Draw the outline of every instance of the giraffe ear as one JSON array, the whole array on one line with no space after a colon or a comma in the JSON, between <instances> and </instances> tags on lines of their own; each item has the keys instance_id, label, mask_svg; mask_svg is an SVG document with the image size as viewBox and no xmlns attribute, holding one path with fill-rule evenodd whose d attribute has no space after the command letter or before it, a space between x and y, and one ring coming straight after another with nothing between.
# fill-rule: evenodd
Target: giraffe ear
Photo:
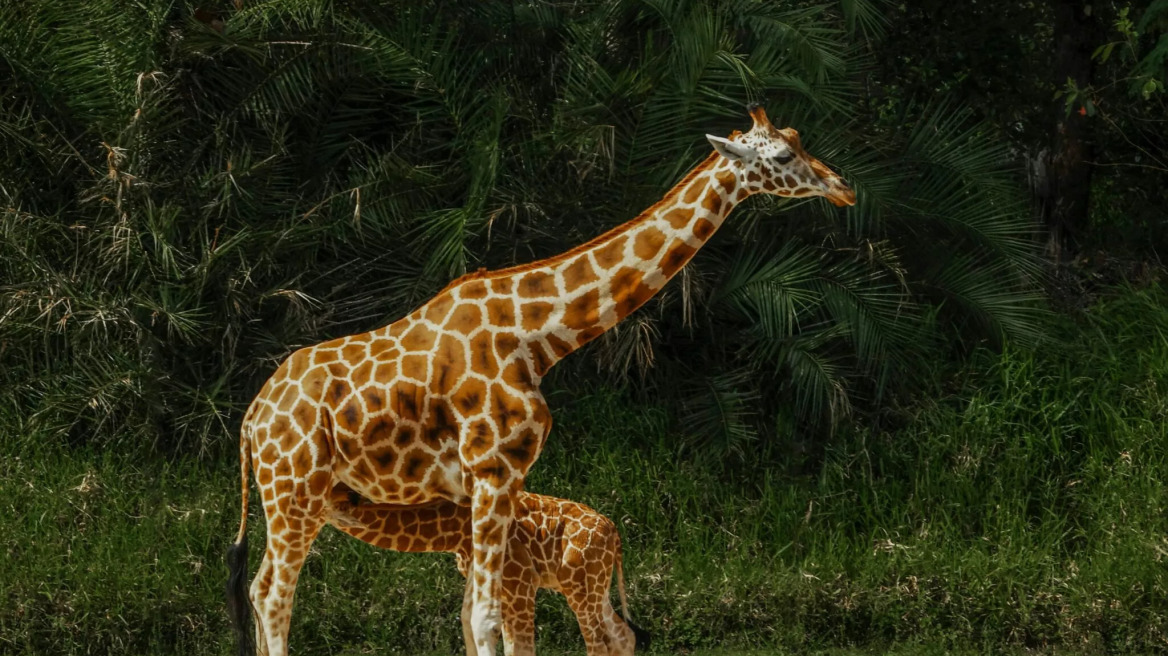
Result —
<instances>
[{"instance_id":1,"label":"giraffe ear","mask_svg":"<svg viewBox=\"0 0 1168 656\"><path fill-rule=\"evenodd\" d=\"M757 152L753 148L719 137L708 134L706 136L717 152L727 159L734 161L738 161L751 158L757 156Z\"/></svg>"}]
</instances>

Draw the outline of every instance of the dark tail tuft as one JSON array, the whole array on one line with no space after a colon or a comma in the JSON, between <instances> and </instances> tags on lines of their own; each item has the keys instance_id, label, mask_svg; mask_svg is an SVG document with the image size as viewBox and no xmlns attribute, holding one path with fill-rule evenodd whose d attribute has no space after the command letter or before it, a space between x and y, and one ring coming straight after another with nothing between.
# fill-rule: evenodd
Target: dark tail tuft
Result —
<instances>
[{"instance_id":1,"label":"dark tail tuft","mask_svg":"<svg viewBox=\"0 0 1168 656\"><path fill-rule=\"evenodd\" d=\"M248 548L246 535L239 543L233 544L228 548L226 558L229 574L226 590L226 595L229 615L233 630L236 635L239 656L254 656L253 634L250 627L251 609L247 589Z\"/></svg>"},{"instance_id":2,"label":"dark tail tuft","mask_svg":"<svg viewBox=\"0 0 1168 656\"><path fill-rule=\"evenodd\" d=\"M651 642L651 635L646 631L629 620L627 618L625 621L633 632L635 637L635 646L638 651L646 651L649 649Z\"/></svg>"}]
</instances>

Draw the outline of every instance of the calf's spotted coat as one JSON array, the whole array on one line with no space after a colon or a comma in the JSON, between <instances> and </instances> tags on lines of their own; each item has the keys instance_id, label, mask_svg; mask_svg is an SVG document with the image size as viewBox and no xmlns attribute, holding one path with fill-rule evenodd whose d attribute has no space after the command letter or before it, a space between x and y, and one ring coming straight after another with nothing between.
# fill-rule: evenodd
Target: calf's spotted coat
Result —
<instances>
[{"instance_id":1,"label":"calf's spotted coat","mask_svg":"<svg viewBox=\"0 0 1168 656\"><path fill-rule=\"evenodd\" d=\"M535 594L540 587L562 593L577 617L589 656L630 656L638 639L647 643L647 635L627 623L628 614L624 586L620 537L612 521L585 505L557 498L523 492L516 499L516 512L504 558L501 592L505 653L515 656L534 654L535 630ZM410 507L353 502L346 488L335 489L329 521L343 532L381 548L405 552L447 552L457 554L460 570L467 575L472 549L470 507L445 501ZM463 612L464 632L469 650L474 650L469 624L471 587L467 586ZM617 615L608 596L615 567L624 620Z\"/></svg>"}]
</instances>

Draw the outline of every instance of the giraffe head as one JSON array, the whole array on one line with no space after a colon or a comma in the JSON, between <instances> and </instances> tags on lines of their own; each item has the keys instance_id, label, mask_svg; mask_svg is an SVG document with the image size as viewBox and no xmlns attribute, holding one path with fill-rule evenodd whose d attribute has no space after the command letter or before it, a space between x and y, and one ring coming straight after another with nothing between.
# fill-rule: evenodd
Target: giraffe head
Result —
<instances>
[{"instance_id":1,"label":"giraffe head","mask_svg":"<svg viewBox=\"0 0 1168 656\"><path fill-rule=\"evenodd\" d=\"M728 139L709 135L707 137L718 153L728 160L736 170L745 188L753 193L762 192L787 197L823 196L836 206L855 205L855 193L841 177L803 149L798 133L792 128L777 129L772 125L761 106L753 104L748 107L754 123L753 128L745 134L735 131Z\"/></svg>"}]
</instances>

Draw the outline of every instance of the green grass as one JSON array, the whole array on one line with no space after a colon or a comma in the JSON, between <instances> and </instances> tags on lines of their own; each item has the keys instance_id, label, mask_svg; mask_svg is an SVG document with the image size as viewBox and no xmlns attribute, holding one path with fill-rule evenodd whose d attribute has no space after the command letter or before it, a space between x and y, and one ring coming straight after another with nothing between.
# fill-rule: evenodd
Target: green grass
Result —
<instances>
[{"instance_id":1,"label":"green grass","mask_svg":"<svg viewBox=\"0 0 1168 656\"><path fill-rule=\"evenodd\" d=\"M895 427L843 430L818 457L796 454L784 444L757 447L744 464L716 468L679 446L663 409L633 404L612 390L551 394L557 426L529 481L529 489L588 502L621 525L632 614L652 632L660 653L731 654L976 653L1037 649L1076 653L1168 652L1168 518L1165 513L1168 466L1168 293L1154 289L1123 291L1076 320L1051 319L1056 339L1034 353L977 354L968 368L945 378L936 395L901 411ZM0 481L0 529L8 564L0 569L0 654L228 654L231 648L221 591L226 576L221 556L237 526L238 490L232 457L212 466L30 444L4 438ZM298 590L292 640L296 654L451 653L461 646L457 619L461 582L449 556L382 553L329 529L317 543ZM583 649L573 618L561 600L540 597L539 639L550 654ZM263 523L252 515L252 572L259 557Z\"/></svg>"}]
</instances>

